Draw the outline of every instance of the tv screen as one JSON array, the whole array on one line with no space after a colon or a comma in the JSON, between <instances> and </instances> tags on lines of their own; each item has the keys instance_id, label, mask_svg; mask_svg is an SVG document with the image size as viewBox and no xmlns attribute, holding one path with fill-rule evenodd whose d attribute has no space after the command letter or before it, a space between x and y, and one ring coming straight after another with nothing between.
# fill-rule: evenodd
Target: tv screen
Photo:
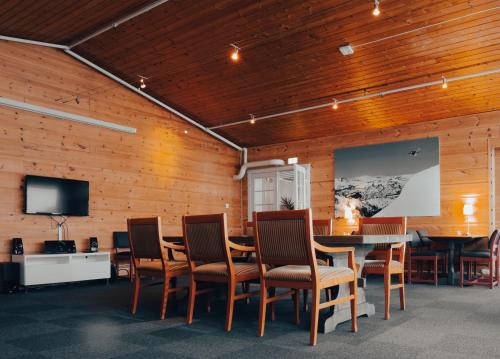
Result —
<instances>
[{"instance_id":1,"label":"tv screen","mask_svg":"<svg viewBox=\"0 0 500 359\"><path fill-rule=\"evenodd\" d=\"M28 214L62 215L69 216L88 216L89 188L89 182L85 181L46 177L27 175L25 178L24 195L24 212Z\"/></svg>"}]
</instances>

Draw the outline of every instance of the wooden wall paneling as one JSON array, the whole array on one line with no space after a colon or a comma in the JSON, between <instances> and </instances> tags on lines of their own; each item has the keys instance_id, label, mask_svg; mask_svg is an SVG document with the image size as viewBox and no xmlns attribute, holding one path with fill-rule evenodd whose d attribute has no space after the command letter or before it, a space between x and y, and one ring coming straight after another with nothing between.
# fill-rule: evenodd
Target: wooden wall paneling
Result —
<instances>
[{"instance_id":1,"label":"wooden wall paneling","mask_svg":"<svg viewBox=\"0 0 500 359\"><path fill-rule=\"evenodd\" d=\"M439 136L440 140L441 188L441 215L437 217L410 217L407 224L411 227L425 228L435 234L454 234L465 231L465 221L462 214L463 196L472 195L476 198L474 218L471 218L471 232L487 235L489 231L489 179L488 142L500 140L500 111L474 115L458 117L354 134L324 137L313 140L296 141L250 148L248 153L249 161L276 158L298 157L300 163L310 163L312 167L311 180L311 202L314 218L331 218L334 214L334 150L339 148L428 137ZM342 219L336 219L334 223L334 233L350 233L356 226L350 226ZM244 185L243 203L246 209L246 189ZM247 212L242 211L244 217Z\"/></svg>"},{"instance_id":2,"label":"wooden wall paneling","mask_svg":"<svg viewBox=\"0 0 500 359\"><path fill-rule=\"evenodd\" d=\"M0 42L0 77L7 80L0 82L0 95L61 110L133 126L138 129L137 134L131 135L0 106L0 242L0 260L8 260L10 251L10 238L22 236L27 253L40 251L44 240L57 238L57 232L46 216L22 215L22 181L25 173L90 180L90 217L72 217L68 219L70 238L76 240L78 249L83 251L88 245L88 237L97 235L101 250L109 250L112 246L112 231L126 230L126 217L161 215L165 234L181 235L181 215L189 214L228 212L230 233L239 234L241 226L241 203L240 184L231 179L239 167L239 153L134 93L114 84L113 82L56 50L4 42ZM54 100L63 97L71 97L78 94L82 97L79 105L74 100L64 104Z\"/></svg>"}]
</instances>

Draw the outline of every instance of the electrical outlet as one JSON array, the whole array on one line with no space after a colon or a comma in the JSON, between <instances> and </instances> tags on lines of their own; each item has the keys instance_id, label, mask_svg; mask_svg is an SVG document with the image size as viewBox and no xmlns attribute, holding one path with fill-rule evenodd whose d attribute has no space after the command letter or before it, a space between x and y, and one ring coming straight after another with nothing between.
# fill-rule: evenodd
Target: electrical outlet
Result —
<instances>
[{"instance_id":1,"label":"electrical outlet","mask_svg":"<svg viewBox=\"0 0 500 359\"><path fill-rule=\"evenodd\" d=\"M230 207L229 203L225 203L225 208L227 209L231 208Z\"/></svg>"}]
</instances>

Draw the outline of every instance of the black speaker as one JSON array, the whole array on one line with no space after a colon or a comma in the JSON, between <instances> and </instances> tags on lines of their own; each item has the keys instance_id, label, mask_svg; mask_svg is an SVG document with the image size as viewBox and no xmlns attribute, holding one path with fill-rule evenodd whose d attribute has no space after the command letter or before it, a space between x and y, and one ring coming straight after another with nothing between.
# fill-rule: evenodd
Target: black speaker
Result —
<instances>
[{"instance_id":1,"label":"black speaker","mask_svg":"<svg viewBox=\"0 0 500 359\"><path fill-rule=\"evenodd\" d=\"M89 252L91 253L98 252L98 242L97 237L90 237L89 240Z\"/></svg>"},{"instance_id":2,"label":"black speaker","mask_svg":"<svg viewBox=\"0 0 500 359\"><path fill-rule=\"evenodd\" d=\"M73 253L76 253L76 248L75 241L71 240L59 241L55 240L53 241L45 241L44 244L44 253L47 254Z\"/></svg>"},{"instance_id":3,"label":"black speaker","mask_svg":"<svg viewBox=\"0 0 500 359\"><path fill-rule=\"evenodd\" d=\"M12 254L17 255L22 255L24 254L22 238L13 238L12 241Z\"/></svg>"},{"instance_id":4,"label":"black speaker","mask_svg":"<svg viewBox=\"0 0 500 359\"><path fill-rule=\"evenodd\" d=\"M0 293L12 293L18 291L19 287L20 267L19 263L0 263Z\"/></svg>"}]
</instances>

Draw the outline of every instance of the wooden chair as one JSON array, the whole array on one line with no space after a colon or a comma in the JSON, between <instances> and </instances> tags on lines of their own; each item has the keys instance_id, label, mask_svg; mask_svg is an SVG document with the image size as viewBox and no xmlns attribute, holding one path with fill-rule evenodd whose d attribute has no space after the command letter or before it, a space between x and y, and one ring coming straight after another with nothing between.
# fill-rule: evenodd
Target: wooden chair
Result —
<instances>
[{"instance_id":1,"label":"wooden chair","mask_svg":"<svg viewBox=\"0 0 500 359\"><path fill-rule=\"evenodd\" d=\"M128 219L128 233L135 276L133 286L133 298L131 310L132 314L136 313L141 282L141 276L160 278L163 284L161 312L161 320L165 318L167 306L168 295L188 288L177 288L175 281L178 276L188 275L188 263L185 261L169 261L165 247L175 250L184 250L184 247L162 241L161 226L161 219L158 217L151 218ZM147 285L154 285L159 283L153 283ZM172 287L170 281L174 281Z\"/></svg>"},{"instance_id":2,"label":"wooden chair","mask_svg":"<svg viewBox=\"0 0 500 359\"><path fill-rule=\"evenodd\" d=\"M192 324L196 296L205 293L210 290L197 290L197 282L223 283L227 285L227 298L226 321L225 327L226 331L231 331L234 307L234 301L242 299L246 299L253 295L258 295L260 291L236 293L237 284L256 280L260 277L257 263L233 262L231 255L232 249L242 252L256 251L254 247L242 246L229 241L228 236L226 213L221 214L190 216L183 216L183 234L189 266L190 278L190 288L188 306L187 324Z\"/></svg>"},{"instance_id":3,"label":"wooden chair","mask_svg":"<svg viewBox=\"0 0 500 359\"><path fill-rule=\"evenodd\" d=\"M460 285L462 288L464 284L477 285L488 285L491 289L499 284L500 274L500 231L494 230L488 241L488 250L478 250L462 251L460 258ZM482 276L473 279L471 273L471 267L472 263L476 264L484 264L488 265L489 272L489 276ZM468 274L468 280L464 281L464 264L469 263Z\"/></svg>"},{"instance_id":4,"label":"wooden chair","mask_svg":"<svg viewBox=\"0 0 500 359\"><path fill-rule=\"evenodd\" d=\"M407 234L412 235L412 240L407 248L407 258L406 256L407 263L408 283L411 284L412 282L419 283L432 283L436 286L438 285L439 265L439 261L441 261L444 274L446 271L447 255L446 251L431 249L432 240L425 241L424 236L425 231L421 230L408 229ZM433 266L432 277L428 279L424 277L424 264L430 262ZM415 262L417 276L413 278L413 265Z\"/></svg>"},{"instance_id":5,"label":"wooden chair","mask_svg":"<svg viewBox=\"0 0 500 359\"><path fill-rule=\"evenodd\" d=\"M126 272L131 282L133 279L133 267L132 258L128 236L127 232L114 231L113 234L113 240L115 252L114 257L114 265L116 269L117 276L119 276L122 271Z\"/></svg>"},{"instance_id":6,"label":"wooden chair","mask_svg":"<svg viewBox=\"0 0 500 359\"><path fill-rule=\"evenodd\" d=\"M298 294L300 289L311 289L313 294L311 313L310 345L316 345L319 310L349 301L351 306L351 327L353 332L357 332L357 271L354 259L354 247L340 247L332 248L323 246L315 242L313 238L311 213L310 209L288 211L260 212L254 213L256 253L259 265L261 285L260 290L259 328L258 335L263 337L267 305L290 295L294 296L296 322L299 322ZM319 266L316 259L316 251L327 253L348 253L348 268L339 267ZM349 284L350 290L350 295L320 303L320 290L342 284ZM278 295L274 295L274 288L290 288L291 290ZM272 269L267 266L279 266ZM270 288L271 296L267 295Z\"/></svg>"},{"instance_id":7,"label":"wooden chair","mask_svg":"<svg viewBox=\"0 0 500 359\"><path fill-rule=\"evenodd\" d=\"M366 260L364 266L362 275L365 277L370 274L384 275L385 309L385 319L390 320L390 291L393 289L399 289L401 310L405 309L404 273L405 251L405 243L397 243L399 244L384 245L376 246L374 251L368 254L378 259L372 260ZM359 234L366 235L386 235L405 234L406 230L406 222L404 217L386 217L384 218L374 217L368 218L359 218ZM392 275L398 275L399 283L395 285L390 284Z\"/></svg>"}]
</instances>

